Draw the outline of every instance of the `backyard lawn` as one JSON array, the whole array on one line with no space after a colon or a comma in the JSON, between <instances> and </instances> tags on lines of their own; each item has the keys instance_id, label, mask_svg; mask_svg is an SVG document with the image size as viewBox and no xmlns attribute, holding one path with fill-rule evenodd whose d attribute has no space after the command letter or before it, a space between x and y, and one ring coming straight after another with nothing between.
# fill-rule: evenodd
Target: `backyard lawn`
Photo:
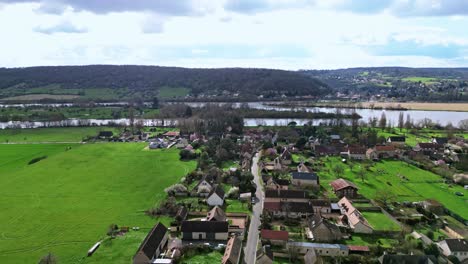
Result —
<instances>
[{"instance_id":1,"label":"backyard lawn","mask_svg":"<svg viewBox=\"0 0 468 264\"><path fill-rule=\"evenodd\" d=\"M155 205L165 197L164 188L178 181L188 172L195 168L195 162L180 162L177 150L142 151L147 144L131 143L108 143L106 144L67 144L0 145L0 192L3 196L0 200L0 224L2 228L0 236L0 263L37 263L40 257L50 252L57 256L60 263L92 262L94 257L101 263L129 263L139 244L146 234L130 233L128 237L112 241L112 245L126 250L118 253L103 246L102 251L98 250L94 256L86 259L86 252L95 243L104 238L109 225L114 223L120 226L137 226L148 230L158 221L145 215L144 211ZM42 156L48 157L28 166L29 160Z\"/></svg>"},{"instance_id":2,"label":"backyard lawn","mask_svg":"<svg viewBox=\"0 0 468 264\"><path fill-rule=\"evenodd\" d=\"M323 188L332 194L329 183L338 177L333 171L333 167L339 164L345 168L343 175L341 177L351 181L359 187L359 193L369 199L373 199L380 193L384 191L395 195L397 200L402 201L419 201L429 199L434 199L443 204L446 208L455 212L466 219L468 219L468 210L459 210L462 208L467 208L467 203L468 191L461 186L457 185L450 186L444 183L442 177L428 171L413 166L401 161L381 161L374 164L366 173L364 181L357 175L358 170L364 165L358 162L353 162L354 166L352 172L349 165L341 163L340 158L334 157L322 159L325 166L318 173ZM454 192L461 192L465 196L457 196Z\"/></svg>"},{"instance_id":3,"label":"backyard lawn","mask_svg":"<svg viewBox=\"0 0 468 264\"><path fill-rule=\"evenodd\" d=\"M374 230L383 231L400 231L401 229L399 225L393 221L387 216L381 212L374 212L365 211L361 212L366 219L369 223L374 229Z\"/></svg>"},{"instance_id":4,"label":"backyard lawn","mask_svg":"<svg viewBox=\"0 0 468 264\"><path fill-rule=\"evenodd\" d=\"M182 264L200 264L213 263L211 264L217 263L221 263L223 255L219 252L217 251L213 251L209 253L204 253L199 254L189 257L185 257L179 262Z\"/></svg>"}]
</instances>

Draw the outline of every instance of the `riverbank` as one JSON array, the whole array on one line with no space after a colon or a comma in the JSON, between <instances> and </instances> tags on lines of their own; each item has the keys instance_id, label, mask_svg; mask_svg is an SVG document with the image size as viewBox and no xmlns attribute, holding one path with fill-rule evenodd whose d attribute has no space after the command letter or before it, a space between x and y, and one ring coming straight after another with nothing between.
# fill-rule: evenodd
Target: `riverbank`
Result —
<instances>
[{"instance_id":1,"label":"riverbank","mask_svg":"<svg viewBox=\"0 0 468 264\"><path fill-rule=\"evenodd\" d=\"M318 107L341 108L373 109L378 110L399 110L404 111L408 110L429 111L440 111L463 112L468 112L468 103L442 103L420 102L351 102L333 101L328 102L293 102L271 103L270 105L274 106L291 107L297 106L304 107Z\"/></svg>"}]
</instances>

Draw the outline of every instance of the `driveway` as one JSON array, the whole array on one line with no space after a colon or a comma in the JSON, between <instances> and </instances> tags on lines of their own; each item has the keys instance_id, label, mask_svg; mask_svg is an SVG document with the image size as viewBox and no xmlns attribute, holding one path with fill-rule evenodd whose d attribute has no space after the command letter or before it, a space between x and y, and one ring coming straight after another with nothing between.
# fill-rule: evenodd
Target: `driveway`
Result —
<instances>
[{"instance_id":1,"label":"driveway","mask_svg":"<svg viewBox=\"0 0 468 264\"><path fill-rule=\"evenodd\" d=\"M263 211L264 194L261 183L261 178L260 172L258 168L258 163L260 156L258 152L254 157L252 161L252 165L251 172L254 177L254 182L257 187L256 191L257 203L253 207L253 213L251 217L251 221L249 226L247 242L244 251L244 259L245 263L250 264L254 264L256 260L256 254L259 235L258 229L261 223L260 218Z\"/></svg>"}]
</instances>

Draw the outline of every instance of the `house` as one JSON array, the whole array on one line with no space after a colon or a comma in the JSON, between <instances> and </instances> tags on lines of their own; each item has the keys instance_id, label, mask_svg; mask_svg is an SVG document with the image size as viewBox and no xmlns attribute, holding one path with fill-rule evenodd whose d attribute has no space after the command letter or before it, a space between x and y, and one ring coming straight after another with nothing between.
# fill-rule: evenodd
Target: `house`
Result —
<instances>
[{"instance_id":1,"label":"house","mask_svg":"<svg viewBox=\"0 0 468 264\"><path fill-rule=\"evenodd\" d=\"M363 233L368 234L373 233L373 229L364 217L351 203L346 197L343 197L338 203L340 207L342 216L340 218L341 222L349 226L353 232L358 233Z\"/></svg>"},{"instance_id":2,"label":"house","mask_svg":"<svg viewBox=\"0 0 468 264\"><path fill-rule=\"evenodd\" d=\"M342 148L333 146L316 145L314 149L315 151L315 155L318 156L335 156L340 154Z\"/></svg>"},{"instance_id":3,"label":"house","mask_svg":"<svg viewBox=\"0 0 468 264\"><path fill-rule=\"evenodd\" d=\"M316 214L309 220L308 224L310 231L311 235L313 235L309 238L319 242L330 242L337 241L342 239L342 234L338 226L335 225L330 222L322 217L320 215Z\"/></svg>"},{"instance_id":4,"label":"house","mask_svg":"<svg viewBox=\"0 0 468 264\"><path fill-rule=\"evenodd\" d=\"M319 199L314 199L310 201L310 205L311 205L315 214L327 214L331 213L331 204L329 200Z\"/></svg>"},{"instance_id":5,"label":"house","mask_svg":"<svg viewBox=\"0 0 468 264\"><path fill-rule=\"evenodd\" d=\"M219 206L215 206L212 210L210 210L207 214L206 220L209 221L227 221L227 218L225 213Z\"/></svg>"},{"instance_id":6,"label":"house","mask_svg":"<svg viewBox=\"0 0 468 264\"><path fill-rule=\"evenodd\" d=\"M404 146L405 144L406 138L403 136L391 136L387 138L387 143L388 143L395 146Z\"/></svg>"},{"instance_id":7,"label":"house","mask_svg":"<svg viewBox=\"0 0 468 264\"><path fill-rule=\"evenodd\" d=\"M392 158L396 156L396 150L394 146L392 145L376 145L375 148L376 153L378 156L378 158L382 158L383 159L388 158Z\"/></svg>"},{"instance_id":8,"label":"house","mask_svg":"<svg viewBox=\"0 0 468 264\"><path fill-rule=\"evenodd\" d=\"M364 147L359 146L355 146L353 147L349 147L348 150L348 156L350 159L359 160L364 160L368 157L366 157L366 153L367 149Z\"/></svg>"},{"instance_id":9,"label":"house","mask_svg":"<svg viewBox=\"0 0 468 264\"><path fill-rule=\"evenodd\" d=\"M354 198L358 196L358 187L354 184L344 179L340 178L330 183L330 186L331 184L333 190L337 197L341 198L344 197Z\"/></svg>"},{"instance_id":10,"label":"house","mask_svg":"<svg viewBox=\"0 0 468 264\"><path fill-rule=\"evenodd\" d=\"M232 236L228 241L222 260L222 264L238 264L240 260L240 257L242 249L242 240L236 236Z\"/></svg>"},{"instance_id":11,"label":"house","mask_svg":"<svg viewBox=\"0 0 468 264\"><path fill-rule=\"evenodd\" d=\"M301 218L305 218L313 215L313 208L310 203L306 202L268 202L264 204L264 210L268 212L273 216L278 217Z\"/></svg>"},{"instance_id":12,"label":"house","mask_svg":"<svg viewBox=\"0 0 468 264\"><path fill-rule=\"evenodd\" d=\"M370 148L366 151L366 155L367 159L372 160L378 160L379 157L376 150L372 148Z\"/></svg>"},{"instance_id":13,"label":"house","mask_svg":"<svg viewBox=\"0 0 468 264\"><path fill-rule=\"evenodd\" d=\"M211 206L221 206L225 203L224 202L225 193L221 186L219 186L219 185L212 189L207 198L207 204Z\"/></svg>"},{"instance_id":14,"label":"house","mask_svg":"<svg viewBox=\"0 0 468 264\"><path fill-rule=\"evenodd\" d=\"M368 254L370 252L370 248L368 246L356 245L348 245L349 254Z\"/></svg>"},{"instance_id":15,"label":"house","mask_svg":"<svg viewBox=\"0 0 468 264\"><path fill-rule=\"evenodd\" d=\"M432 138L431 142L434 143L441 145L445 145L448 144L448 138L444 137L432 137Z\"/></svg>"},{"instance_id":16,"label":"house","mask_svg":"<svg viewBox=\"0 0 468 264\"><path fill-rule=\"evenodd\" d=\"M228 240L228 233L229 223L226 221L183 221L181 226L182 238L184 240Z\"/></svg>"},{"instance_id":17,"label":"house","mask_svg":"<svg viewBox=\"0 0 468 264\"><path fill-rule=\"evenodd\" d=\"M203 177L194 188L194 191L200 195L206 197L211 192L213 188L212 183L212 178L207 176L203 176Z\"/></svg>"},{"instance_id":18,"label":"house","mask_svg":"<svg viewBox=\"0 0 468 264\"><path fill-rule=\"evenodd\" d=\"M292 181L291 181L293 185L302 187L315 186L319 186L319 177L316 173L296 172L292 172Z\"/></svg>"},{"instance_id":19,"label":"house","mask_svg":"<svg viewBox=\"0 0 468 264\"><path fill-rule=\"evenodd\" d=\"M266 189L277 190L288 190L288 187L290 183L289 180L283 179L273 179L273 177L270 177L266 182Z\"/></svg>"},{"instance_id":20,"label":"house","mask_svg":"<svg viewBox=\"0 0 468 264\"><path fill-rule=\"evenodd\" d=\"M270 246L268 245L264 245L263 247L258 250L257 249L256 258L256 264L272 264L274 259L273 251L272 251Z\"/></svg>"},{"instance_id":21,"label":"house","mask_svg":"<svg viewBox=\"0 0 468 264\"><path fill-rule=\"evenodd\" d=\"M113 136L113 132L111 131L100 131L98 135L98 138L105 139L111 138Z\"/></svg>"},{"instance_id":22,"label":"house","mask_svg":"<svg viewBox=\"0 0 468 264\"><path fill-rule=\"evenodd\" d=\"M286 201L293 202L308 202L309 198L307 192L299 190L268 190L268 188L265 192L265 202L278 202L283 201L288 202Z\"/></svg>"},{"instance_id":23,"label":"house","mask_svg":"<svg viewBox=\"0 0 468 264\"><path fill-rule=\"evenodd\" d=\"M452 255L456 257L461 262L462 262L467 259L468 259L468 241L465 239L446 239L437 243L443 255L448 257L448 256Z\"/></svg>"},{"instance_id":24,"label":"house","mask_svg":"<svg viewBox=\"0 0 468 264\"><path fill-rule=\"evenodd\" d=\"M141 244L133 258L133 264L146 264L151 262L155 258L159 257L166 245L168 240L167 229L162 223L159 223L153 227L153 228L148 234Z\"/></svg>"},{"instance_id":25,"label":"house","mask_svg":"<svg viewBox=\"0 0 468 264\"><path fill-rule=\"evenodd\" d=\"M279 245L284 245L289 239L289 233L286 231L276 231L272 230L262 229L260 235L262 240L266 240L271 242L272 244Z\"/></svg>"},{"instance_id":26,"label":"house","mask_svg":"<svg viewBox=\"0 0 468 264\"><path fill-rule=\"evenodd\" d=\"M304 163L305 162L301 162L297 167L297 170L298 172L307 173L311 172L311 169L308 168Z\"/></svg>"},{"instance_id":27,"label":"house","mask_svg":"<svg viewBox=\"0 0 468 264\"><path fill-rule=\"evenodd\" d=\"M333 144L338 144L342 143L341 138L341 137L342 136L338 135L334 134L336 135L330 135L330 143Z\"/></svg>"},{"instance_id":28,"label":"house","mask_svg":"<svg viewBox=\"0 0 468 264\"><path fill-rule=\"evenodd\" d=\"M296 250L297 253L302 254L306 254L310 250L314 250L317 256L329 256L333 257L344 256L348 256L349 252L348 247L344 245L338 244L325 244L319 243L299 242L287 242L287 248L292 250Z\"/></svg>"},{"instance_id":29,"label":"house","mask_svg":"<svg viewBox=\"0 0 468 264\"><path fill-rule=\"evenodd\" d=\"M284 148L284 149L280 156L282 163L282 164L286 165L290 165L292 162L292 155L288 149L289 148Z\"/></svg>"},{"instance_id":30,"label":"house","mask_svg":"<svg viewBox=\"0 0 468 264\"><path fill-rule=\"evenodd\" d=\"M380 264L434 264L438 263L437 259L433 256L419 255L402 255L388 254L384 254L378 259Z\"/></svg>"},{"instance_id":31,"label":"house","mask_svg":"<svg viewBox=\"0 0 468 264\"><path fill-rule=\"evenodd\" d=\"M412 149L417 152L421 152L425 154L425 155L429 155L431 153L436 152L443 149L443 146L436 143L419 143Z\"/></svg>"},{"instance_id":32,"label":"house","mask_svg":"<svg viewBox=\"0 0 468 264\"><path fill-rule=\"evenodd\" d=\"M316 264L318 262L318 258L315 252L315 250L308 250L304 256L304 264Z\"/></svg>"},{"instance_id":33,"label":"house","mask_svg":"<svg viewBox=\"0 0 468 264\"><path fill-rule=\"evenodd\" d=\"M164 137L169 137L173 138L178 137L180 136L180 132L176 131L169 131L163 134Z\"/></svg>"},{"instance_id":34,"label":"house","mask_svg":"<svg viewBox=\"0 0 468 264\"><path fill-rule=\"evenodd\" d=\"M252 196L252 193L250 192L246 192L248 193L241 193L239 196L239 200L244 201L250 201Z\"/></svg>"}]
</instances>

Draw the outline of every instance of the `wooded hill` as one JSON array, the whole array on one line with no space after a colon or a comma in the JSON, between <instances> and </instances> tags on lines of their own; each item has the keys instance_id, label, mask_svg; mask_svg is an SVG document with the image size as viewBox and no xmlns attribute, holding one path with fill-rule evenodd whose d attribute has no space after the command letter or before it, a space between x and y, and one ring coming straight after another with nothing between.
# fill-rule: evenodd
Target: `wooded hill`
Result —
<instances>
[{"instance_id":1,"label":"wooded hill","mask_svg":"<svg viewBox=\"0 0 468 264\"><path fill-rule=\"evenodd\" d=\"M148 95L162 88L185 88L193 95L201 95L240 94L240 96L252 95L270 97L305 95L318 96L326 93L327 85L312 77L297 72L280 70L264 69L231 68L211 69L196 69L172 67L146 66L139 66L91 65L89 66L60 66L17 68L0 68L0 90L2 98L14 95L41 93L39 88L52 86L56 89L60 89L60 94L66 94L68 89L74 95L76 90L97 89L127 89L131 92L136 91L140 94ZM16 93L19 89L22 93Z\"/></svg>"}]
</instances>

